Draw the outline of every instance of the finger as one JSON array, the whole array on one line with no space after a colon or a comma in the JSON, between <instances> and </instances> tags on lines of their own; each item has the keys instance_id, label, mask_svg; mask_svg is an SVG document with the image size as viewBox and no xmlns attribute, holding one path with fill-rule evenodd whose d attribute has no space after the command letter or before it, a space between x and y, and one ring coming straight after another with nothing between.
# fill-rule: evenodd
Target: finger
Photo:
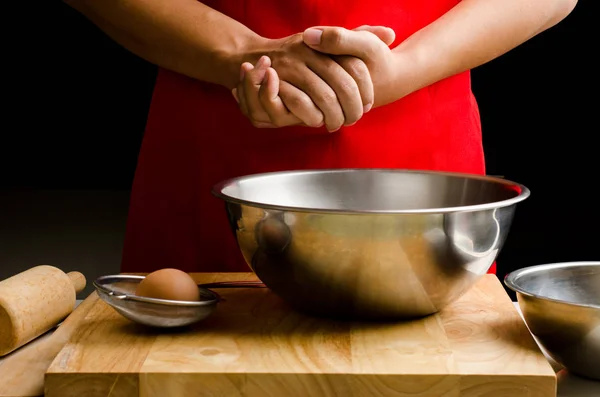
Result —
<instances>
[{"instance_id":1,"label":"finger","mask_svg":"<svg viewBox=\"0 0 600 397\"><path fill-rule=\"evenodd\" d=\"M355 56L367 62L376 59L383 49L387 47L376 35L366 30L358 31L354 31L339 27L321 27L317 28L308 28L303 34L304 43L311 48L320 52L332 55L346 55Z\"/></svg>"},{"instance_id":2,"label":"finger","mask_svg":"<svg viewBox=\"0 0 600 397\"><path fill-rule=\"evenodd\" d=\"M389 27L379 26L363 25L352 30L357 31L367 31L372 33L375 35L388 46L389 46L394 42L396 37L395 35L395 31Z\"/></svg>"},{"instance_id":3,"label":"finger","mask_svg":"<svg viewBox=\"0 0 600 397\"><path fill-rule=\"evenodd\" d=\"M328 131L333 132L339 130L344 124L345 119L344 112L336 94L332 87L308 67L304 66L300 71L286 79L292 85L301 91L305 92L322 113L324 117L324 123Z\"/></svg>"},{"instance_id":4,"label":"finger","mask_svg":"<svg viewBox=\"0 0 600 397\"><path fill-rule=\"evenodd\" d=\"M396 37L395 32L392 28L381 26L362 25L351 30L356 31L366 31L371 33L378 37L382 41L389 46L394 42ZM323 26L315 26L310 29L316 29L323 30L331 27Z\"/></svg>"},{"instance_id":5,"label":"finger","mask_svg":"<svg viewBox=\"0 0 600 397\"><path fill-rule=\"evenodd\" d=\"M277 128L276 126L270 123L260 122L254 122L253 125L254 127L259 128Z\"/></svg>"},{"instance_id":6,"label":"finger","mask_svg":"<svg viewBox=\"0 0 600 397\"><path fill-rule=\"evenodd\" d=\"M239 100L238 104L243 114L250 119L252 123L254 127L259 128L274 128L276 127L269 122L265 122L255 121L249 118L249 114L247 109L244 88L243 84L240 82L237 87L232 90L235 94L234 94Z\"/></svg>"},{"instance_id":7,"label":"finger","mask_svg":"<svg viewBox=\"0 0 600 397\"><path fill-rule=\"evenodd\" d=\"M275 124L276 125L292 125L303 124L309 127L321 127L323 124L323 115L307 94L285 81L280 81L276 71L273 69L269 69L262 88L261 97L263 106ZM280 121L274 121L278 114L283 119Z\"/></svg>"},{"instance_id":8,"label":"finger","mask_svg":"<svg viewBox=\"0 0 600 397\"><path fill-rule=\"evenodd\" d=\"M308 59L307 66L326 83L328 90L320 92L325 96L317 99L309 92L307 92L314 102L325 114L325 121L328 125L327 112L322 106L340 103L343 114L342 124L347 125L351 125L355 123L362 117L364 110L364 106L357 83L347 71L340 65L328 56L319 55ZM327 93L333 91L333 96Z\"/></svg>"},{"instance_id":9,"label":"finger","mask_svg":"<svg viewBox=\"0 0 600 397\"><path fill-rule=\"evenodd\" d=\"M285 105L295 116L301 120L304 125L314 128L324 126L324 115L307 94L294 86L286 82L282 82L280 88L280 97Z\"/></svg>"},{"instance_id":10,"label":"finger","mask_svg":"<svg viewBox=\"0 0 600 397\"><path fill-rule=\"evenodd\" d=\"M369 70L365 63L358 58L349 56L334 56L336 61L353 79L357 84L363 106L363 114L367 112L371 109L374 102L374 88Z\"/></svg>"},{"instance_id":11,"label":"finger","mask_svg":"<svg viewBox=\"0 0 600 397\"><path fill-rule=\"evenodd\" d=\"M262 107L258 94L267 70L270 66L271 62L269 57L263 56L259 60L251 70L246 71L246 74L243 83L245 95L246 103L250 119L255 122L269 122L271 121L268 115Z\"/></svg>"},{"instance_id":12,"label":"finger","mask_svg":"<svg viewBox=\"0 0 600 397\"><path fill-rule=\"evenodd\" d=\"M239 101L239 107L241 111L244 116L249 117L248 107L247 109L245 94L243 84L240 83L237 88L237 93Z\"/></svg>"},{"instance_id":13,"label":"finger","mask_svg":"<svg viewBox=\"0 0 600 397\"><path fill-rule=\"evenodd\" d=\"M237 86L232 90L232 94L233 94L244 115L247 115L247 108L245 105L244 91L242 86L241 88L241 82L244 80L247 69L253 68L253 65L247 65L243 63L240 68L240 79Z\"/></svg>"},{"instance_id":14,"label":"finger","mask_svg":"<svg viewBox=\"0 0 600 397\"><path fill-rule=\"evenodd\" d=\"M268 68L266 74L259 91L259 97L262 107L268 115L273 125L280 127L302 124L302 120L295 116L284 104L279 94L280 90L280 83L279 76L273 68Z\"/></svg>"},{"instance_id":15,"label":"finger","mask_svg":"<svg viewBox=\"0 0 600 397\"><path fill-rule=\"evenodd\" d=\"M246 101L246 95L243 82L240 82L237 87L236 91L239 102L239 107L243 115L249 118L249 113ZM250 64L242 64L241 69L241 76L245 74L247 70L251 70L254 66Z\"/></svg>"},{"instance_id":16,"label":"finger","mask_svg":"<svg viewBox=\"0 0 600 397\"><path fill-rule=\"evenodd\" d=\"M247 63L243 63L240 68L240 75L239 82L243 81L245 77L247 70L249 66L245 64L247 64ZM248 63L253 69L253 67L255 66Z\"/></svg>"}]
</instances>

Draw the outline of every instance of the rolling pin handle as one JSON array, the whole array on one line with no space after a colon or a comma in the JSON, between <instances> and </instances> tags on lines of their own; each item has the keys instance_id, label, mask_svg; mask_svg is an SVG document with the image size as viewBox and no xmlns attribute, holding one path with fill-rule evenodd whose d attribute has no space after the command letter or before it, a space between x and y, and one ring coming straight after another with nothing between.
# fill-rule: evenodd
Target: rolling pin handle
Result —
<instances>
[{"instance_id":1,"label":"rolling pin handle","mask_svg":"<svg viewBox=\"0 0 600 397\"><path fill-rule=\"evenodd\" d=\"M72 283L75 289L76 293L80 293L86 286L86 280L85 276L81 273L76 271L72 271L67 274L71 280Z\"/></svg>"}]
</instances>

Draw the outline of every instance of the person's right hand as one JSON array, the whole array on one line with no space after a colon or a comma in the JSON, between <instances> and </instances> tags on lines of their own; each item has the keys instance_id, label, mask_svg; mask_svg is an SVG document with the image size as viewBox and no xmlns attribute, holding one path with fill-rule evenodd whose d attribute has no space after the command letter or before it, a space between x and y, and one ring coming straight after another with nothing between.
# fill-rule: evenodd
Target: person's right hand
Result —
<instances>
[{"instance_id":1,"label":"person's right hand","mask_svg":"<svg viewBox=\"0 0 600 397\"><path fill-rule=\"evenodd\" d=\"M374 97L373 87L367 67L359 58L347 56L333 58L311 49L302 42L302 33L277 40L270 40L264 50L258 48L257 52L268 56L260 59L257 69L251 63L243 63L241 73L241 81L234 93L242 110L255 126L259 127L303 124L314 127L324 124L329 131L335 131L343 125L351 125L361 118L364 112L372 106ZM277 71L279 94L285 105L280 109L289 109L288 114L275 117L265 111L258 94L268 66ZM393 34L389 28L377 27L361 27L356 30L370 30L388 44L389 39Z\"/></svg>"}]
</instances>

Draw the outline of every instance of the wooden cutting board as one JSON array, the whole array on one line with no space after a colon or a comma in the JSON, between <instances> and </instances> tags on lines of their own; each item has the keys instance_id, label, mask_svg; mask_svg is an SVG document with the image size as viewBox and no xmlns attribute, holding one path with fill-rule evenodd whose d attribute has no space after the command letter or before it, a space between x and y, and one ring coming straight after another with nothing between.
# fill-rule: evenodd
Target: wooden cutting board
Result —
<instances>
[{"instance_id":1,"label":"wooden cutting board","mask_svg":"<svg viewBox=\"0 0 600 397\"><path fill-rule=\"evenodd\" d=\"M267 289L227 289L218 291L226 299L210 318L185 331L169 331L151 330L134 324L123 318L101 300L96 302L69 341L55 359L46 374L46 397L95 396L123 397L208 396L280 397L389 396L473 397L477 396L536 397L556 396L556 374L537 346L500 282L494 275L487 275L459 300L442 312L421 320L391 324L340 323L307 317L293 312ZM196 274L197 282L206 282L255 279L251 274Z\"/></svg>"}]
</instances>

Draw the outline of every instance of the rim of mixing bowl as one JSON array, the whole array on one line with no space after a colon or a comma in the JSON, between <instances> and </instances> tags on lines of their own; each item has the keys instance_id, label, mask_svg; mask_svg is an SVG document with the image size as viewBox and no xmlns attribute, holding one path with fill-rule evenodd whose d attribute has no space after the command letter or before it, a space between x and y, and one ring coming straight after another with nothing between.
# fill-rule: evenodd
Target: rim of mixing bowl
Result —
<instances>
[{"instance_id":1,"label":"rim of mixing bowl","mask_svg":"<svg viewBox=\"0 0 600 397\"><path fill-rule=\"evenodd\" d=\"M600 261L577 261L573 262L561 262L537 265L521 268L507 274L504 279L504 284L513 291L532 298L574 306L596 309L600 309L600 305L588 303L583 303L549 297L542 295L533 293L522 288L519 284L519 278L525 275L553 269L576 267L584 267L588 266L592 267L596 267L600 266Z\"/></svg>"},{"instance_id":2,"label":"rim of mixing bowl","mask_svg":"<svg viewBox=\"0 0 600 397\"><path fill-rule=\"evenodd\" d=\"M213 185L211 192L214 196L228 202L269 210L318 213L323 214L431 214L488 210L511 206L523 201L529 197L531 193L529 189L523 185L510 180L498 177L465 173L406 169L364 168L342 168L338 169L315 169L291 171L282 171L251 174L227 179ZM251 200L237 198L222 192L225 188L241 181L271 176L313 174L336 173L344 173L353 171L361 171L422 174L459 177L467 179L487 181L509 186L515 190L516 196L509 199L490 202L483 204L433 208L398 210L337 209L331 208L316 208L271 204L267 204Z\"/></svg>"},{"instance_id":3,"label":"rim of mixing bowl","mask_svg":"<svg viewBox=\"0 0 600 397\"><path fill-rule=\"evenodd\" d=\"M145 278L144 276L134 275L106 275L97 278L93 283L94 287L100 292L112 297L122 300L124 300L165 305L169 306L192 307L200 307L213 305L221 299L218 294L206 288L198 287L200 289L201 295L210 296L209 299L198 301L182 301L161 299L137 296L133 294L122 292L117 292L105 286L117 282L139 282Z\"/></svg>"}]
</instances>

